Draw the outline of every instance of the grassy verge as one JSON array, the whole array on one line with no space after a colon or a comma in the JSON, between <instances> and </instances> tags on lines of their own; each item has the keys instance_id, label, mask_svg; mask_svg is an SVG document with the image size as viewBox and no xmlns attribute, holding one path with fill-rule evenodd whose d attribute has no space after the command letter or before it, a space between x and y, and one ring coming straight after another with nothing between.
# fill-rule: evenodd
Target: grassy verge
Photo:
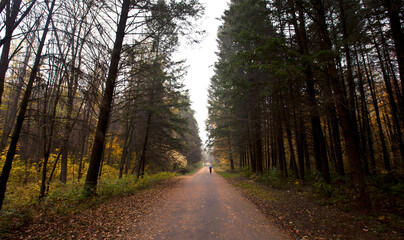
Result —
<instances>
[{"instance_id":1,"label":"grassy verge","mask_svg":"<svg viewBox=\"0 0 404 240\"><path fill-rule=\"evenodd\" d=\"M230 179L235 178L239 178L242 176L238 173L240 172L234 172L236 171L232 172L228 171L218 170L215 169L215 172L222 176L222 177Z\"/></svg>"},{"instance_id":2,"label":"grassy verge","mask_svg":"<svg viewBox=\"0 0 404 240\"><path fill-rule=\"evenodd\" d=\"M399 197L399 193L389 192L389 194L384 193L380 196L374 193L374 184L368 182L370 193L374 208L368 212L362 212L356 211L349 195L349 189L340 187L342 184L335 183L331 185L327 184L316 175L310 176L305 184L291 178L285 181L277 170L259 175L255 175L245 170L231 171L216 169L216 173L224 177L276 224L289 233L293 238L306 239L404 239L404 227L402 201ZM397 184L390 189L397 190ZM381 202L387 206L375 204ZM380 191L375 191L380 195Z\"/></svg>"},{"instance_id":3,"label":"grassy verge","mask_svg":"<svg viewBox=\"0 0 404 240\"><path fill-rule=\"evenodd\" d=\"M55 183L51 187L49 194L44 198L40 200L37 197L38 190L33 186L26 186L16 189L18 191L11 191L7 193L7 198L4 207L1 212L0 219L0 234L13 229L19 228L27 224L35 216L44 212L59 215L68 215L76 213L86 209L96 207L103 203L108 201L113 198L131 195L143 190L152 188L156 184L174 177L175 173L164 172L152 175L147 175L142 179L137 179L136 176L125 176L121 179L107 176L100 180L97 192L98 196L89 198L84 196L83 189L83 181L64 184Z\"/></svg>"}]
</instances>

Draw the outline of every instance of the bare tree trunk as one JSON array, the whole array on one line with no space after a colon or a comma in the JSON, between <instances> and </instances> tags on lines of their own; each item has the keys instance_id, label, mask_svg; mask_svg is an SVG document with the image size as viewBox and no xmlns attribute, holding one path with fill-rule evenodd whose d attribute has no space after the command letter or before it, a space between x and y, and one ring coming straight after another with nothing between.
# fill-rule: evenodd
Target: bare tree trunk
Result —
<instances>
[{"instance_id":1,"label":"bare tree trunk","mask_svg":"<svg viewBox=\"0 0 404 240\"><path fill-rule=\"evenodd\" d=\"M290 162L291 168L293 171L297 179L298 177L299 179L299 174L298 172L296 160L295 156L295 152L293 143L291 130L290 127L290 120L288 119L286 119L286 130L288 142L290 154Z\"/></svg>"},{"instance_id":2,"label":"bare tree trunk","mask_svg":"<svg viewBox=\"0 0 404 240\"><path fill-rule=\"evenodd\" d=\"M60 75L59 81L56 87L51 89L53 93L49 96L45 95L44 100L43 121L43 125L42 129L43 131L44 145L43 143L44 149L44 158L42 168L43 166L42 174L40 190L40 198L44 197L46 193L46 188L47 168L48 162L52 149L53 142L55 129L56 116L57 112L57 108L61 94L61 88L63 81L64 77ZM53 101L49 101L49 106L51 107L50 114L49 135L47 135L47 131L46 126L48 125L47 120L48 117L46 113L47 111L47 98L54 99ZM63 145L61 150L63 154ZM66 132L69 132L67 128ZM57 75L59 74L54 74Z\"/></svg>"},{"instance_id":3,"label":"bare tree trunk","mask_svg":"<svg viewBox=\"0 0 404 240\"><path fill-rule=\"evenodd\" d=\"M390 159L388 151L382 124L381 121L379 107L376 94L375 91L374 82L372 73L368 70L365 58L362 47L360 46L361 53L363 61L364 67L372 99L373 106L375 110L376 119L378 128L379 136L381 142L383 155L384 168L390 173L391 173L391 166Z\"/></svg>"},{"instance_id":4,"label":"bare tree trunk","mask_svg":"<svg viewBox=\"0 0 404 240\"><path fill-rule=\"evenodd\" d=\"M358 129L355 128L355 124L348 108L347 102L344 96L343 90L340 85L337 72L334 63L334 59L329 57L326 61L328 62L326 68L327 73L333 90L338 114L343 133L345 144L350 165L353 186L359 195L358 200L358 206L359 206L365 209L369 207L369 199L366 191L365 178L361 163L362 156L359 141ZM318 25L320 32L321 46L323 50L332 51L332 44L329 35L325 17L325 13L323 4L321 0L312 1L315 10L316 22Z\"/></svg>"},{"instance_id":5,"label":"bare tree trunk","mask_svg":"<svg viewBox=\"0 0 404 240\"><path fill-rule=\"evenodd\" d=\"M6 6L6 17L5 26L6 26L4 39L4 43L2 46L2 52L0 60L0 106L2 102L2 100L1 102L4 89L5 78L7 70L8 70L9 62L9 53L11 45L12 35L15 28L15 25L20 8L20 7L22 0L14 0L16 1L12 1L12 6L10 6L11 2L9 2Z\"/></svg>"},{"instance_id":6,"label":"bare tree trunk","mask_svg":"<svg viewBox=\"0 0 404 240\"><path fill-rule=\"evenodd\" d=\"M404 35L402 27L401 29L400 14L400 5L402 8L402 2L399 0L384 0L383 3L388 12L388 16L389 18L394 41L398 64L402 90L401 89L403 98L404 96L404 83L403 85L404 79Z\"/></svg>"},{"instance_id":7,"label":"bare tree trunk","mask_svg":"<svg viewBox=\"0 0 404 240\"><path fill-rule=\"evenodd\" d=\"M2 101L1 101L4 90L4 86L6 73L8 69L9 63L9 54L11 43L13 33L15 29L28 14L36 2L36 0L32 0L26 10L21 14L19 19L17 19L19 13L22 0L15 0L13 1L1 1L0 6L1 12L5 7L6 9L5 35L4 38L0 40L0 47L2 47L2 54L0 58L0 106ZM12 3L12 6L9 5Z\"/></svg>"},{"instance_id":8,"label":"bare tree trunk","mask_svg":"<svg viewBox=\"0 0 404 240\"><path fill-rule=\"evenodd\" d=\"M127 174L129 169L128 158L130 158L132 153L132 147L130 147L134 144L132 143L134 124L134 117L130 117L132 118L128 120L126 125L125 138L122 154L121 159L119 166L119 178L122 178L125 169L125 174Z\"/></svg>"},{"instance_id":9,"label":"bare tree trunk","mask_svg":"<svg viewBox=\"0 0 404 240\"><path fill-rule=\"evenodd\" d=\"M304 141L303 139L305 136L304 130L305 131L304 127L304 123L302 118L301 117L298 123L297 118L295 113L295 131L296 135L297 151L298 160L299 170L299 179L303 181L305 180L305 169L304 160L305 162L304 153ZM308 161L308 159L305 160Z\"/></svg>"},{"instance_id":10,"label":"bare tree trunk","mask_svg":"<svg viewBox=\"0 0 404 240\"><path fill-rule=\"evenodd\" d=\"M253 123L251 122L253 122L250 111L249 110L248 117L248 142L250 157L250 162L251 170L254 174L257 170L257 166L254 149L253 138L254 140L253 133L253 126L252 128Z\"/></svg>"},{"instance_id":11,"label":"bare tree trunk","mask_svg":"<svg viewBox=\"0 0 404 240\"><path fill-rule=\"evenodd\" d=\"M258 173L262 173L263 171L263 167L262 162L263 164L262 151L262 147L261 130L261 126L260 107L258 106L253 110L254 114L253 121L254 144L255 150L256 156L255 154L256 160L256 169Z\"/></svg>"},{"instance_id":12,"label":"bare tree trunk","mask_svg":"<svg viewBox=\"0 0 404 240\"><path fill-rule=\"evenodd\" d=\"M357 120L356 121L355 107L356 109L355 102L355 86L353 77L352 66L352 60L350 51L348 43L349 36L347 30L345 13L344 2L343 0L339 0L340 19L341 23L343 37L345 57L346 58L347 72L348 94L348 98L349 108L351 113L350 114L352 117L355 124L356 124Z\"/></svg>"},{"instance_id":13,"label":"bare tree trunk","mask_svg":"<svg viewBox=\"0 0 404 240\"><path fill-rule=\"evenodd\" d=\"M332 137L332 141L334 145L335 152L336 158L336 172L341 176L345 176L345 171L344 167L342 150L341 141L340 131L339 126L338 119L334 110L331 113L331 117Z\"/></svg>"},{"instance_id":14,"label":"bare tree trunk","mask_svg":"<svg viewBox=\"0 0 404 240\"><path fill-rule=\"evenodd\" d=\"M47 18L44 29L38 48L36 52L36 56L34 64L31 71L30 77L28 81L24 96L21 102L20 109L11 139L6 158L3 168L0 180L0 210L1 210L4 199L6 188L7 183L16 151L19 138L20 134L23 124L30 96L32 91L33 84L38 74L41 57L42 50L44 46L46 37L49 29L49 24L52 17L53 11L55 4L55 0L53 0Z\"/></svg>"},{"instance_id":15,"label":"bare tree trunk","mask_svg":"<svg viewBox=\"0 0 404 240\"><path fill-rule=\"evenodd\" d=\"M376 174L377 172L376 165L376 161L374 151L373 137L372 134L370 121L369 116L368 108L366 100L366 95L363 84L364 85L362 72L360 68L357 50L356 51L356 46L355 48L355 52L357 63L359 84L358 84L361 97L360 101L361 101L362 122L362 125L364 129L363 133L364 139L362 140L363 142L363 146L366 147L366 142L369 149L369 156L371 164L372 170L372 174Z\"/></svg>"},{"instance_id":16,"label":"bare tree trunk","mask_svg":"<svg viewBox=\"0 0 404 240\"><path fill-rule=\"evenodd\" d=\"M382 71L384 81L390 105L391 110L391 114L393 118L394 127L393 127L395 135L397 139L396 140L398 143L399 150L401 154L401 159L403 163L404 161L404 144L398 113L398 109L392 88L389 75L388 76L387 70L383 62L383 58L377 42L376 37L372 28L370 28L378 57L380 62L380 67ZM370 21L368 18L368 22L370 23Z\"/></svg>"},{"instance_id":17,"label":"bare tree trunk","mask_svg":"<svg viewBox=\"0 0 404 240\"><path fill-rule=\"evenodd\" d=\"M0 13L3 11L7 4L10 4L11 1L9 0L1 0L0 5Z\"/></svg>"},{"instance_id":18,"label":"bare tree trunk","mask_svg":"<svg viewBox=\"0 0 404 240\"><path fill-rule=\"evenodd\" d=\"M318 171L323 173L323 164L328 163L325 138L323 132L321 125L321 121L318 112L318 108L316 98L314 78L312 71L310 63L305 63L304 70L306 86L306 92L307 92L310 109L310 114L312 130L312 135L314 147L314 154L317 172ZM294 27L299 30L295 32L298 40L299 50L302 55L309 53L308 39L306 33L303 4L300 0L296 1L299 14L299 20L300 24L298 24L297 19L294 8L294 4L293 0L289 0L289 4L291 7L292 22ZM329 182L327 175L325 173L325 180ZM310 164L309 159L307 159L307 163Z\"/></svg>"},{"instance_id":19,"label":"bare tree trunk","mask_svg":"<svg viewBox=\"0 0 404 240\"><path fill-rule=\"evenodd\" d=\"M87 153L88 145L89 144L87 138L88 140L88 134L86 131L85 124L88 124L89 119L91 119L90 116L90 108L87 108L84 114L83 124L82 125L80 135L81 148L80 153L79 163L77 175L77 179L80 181L82 176L82 172L83 166L85 164L83 161L84 157Z\"/></svg>"},{"instance_id":20,"label":"bare tree trunk","mask_svg":"<svg viewBox=\"0 0 404 240\"><path fill-rule=\"evenodd\" d=\"M16 89L14 92L14 94L9 113L6 118L4 130L3 131L1 140L0 145L0 152L2 152L7 145L8 139L16 118L17 110L18 105L23 85L24 85L29 61L32 51L31 52L32 47L28 46L27 51L22 64L19 71L18 82ZM30 39L29 42L30 42L34 39Z\"/></svg>"},{"instance_id":21,"label":"bare tree trunk","mask_svg":"<svg viewBox=\"0 0 404 240\"><path fill-rule=\"evenodd\" d=\"M123 0L121 12L113 50L111 57L111 61L105 89L104 95L101 101L100 110L96 132L90 160L90 163L86 178L86 182L84 188L88 195L94 195L96 192L96 188L98 180L98 176L104 144L105 136L107 131L114 91L115 83L118 73L118 66L120 58L123 41L125 33L126 24L130 7L130 0Z\"/></svg>"},{"instance_id":22,"label":"bare tree trunk","mask_svg":"<svg viewBox=\"0 0 404 240\"><path fill-rule=\"evenodd\" d=\"M233 159L232 146L231 144L230 131L227 136L228 150L229 157L230 167L231 170L234 170L234 163ZM227 128L230 130L230 127Z\"/></svg>"},{"instance_id":23,"label":"bare tree trunk","mask_svg":"<svg viewBox=\"0 0 404 240\"><path fill-rule=\"evenodd\" d=\"M143 144L141 155L139 162L138 170L137 174L137 178L143 177L144 175L146 159L146 155L148 144L148 143L150 128L152 114L150 110L148 113L145 138Z\"/></svg>"}]
</instances>

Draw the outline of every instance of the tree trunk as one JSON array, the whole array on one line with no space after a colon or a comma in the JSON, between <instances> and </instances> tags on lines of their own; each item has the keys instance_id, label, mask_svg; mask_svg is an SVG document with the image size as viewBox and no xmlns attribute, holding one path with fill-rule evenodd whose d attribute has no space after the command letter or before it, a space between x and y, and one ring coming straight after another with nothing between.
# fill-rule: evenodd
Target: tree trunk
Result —
<instances>
[{"instance_id":1,"label":"tree trunk","mask_svg":"<svg viewBox=\"0 0 404 240\"><path fill-rule=\"evenodd\" d=\"M365 73L367 78L368 83L372 99L372 101L375 112L379 135L382 147L383 157L384 168L390 173L391 173L391 166L390 159L384 134L380 116L379 108L376 93L375 94L374 82L372 73L369 71L366 65L366 62L362 47L360 46L361 53L363 61Z\"/></svg>"},{"instance_id":2,"label":"tree trunk","mask_svg":"<svg viewBox=\"0 0 404 240\"><path fill-rule=\"evenodd\" d=\"M295 117L295 128L296 136L297 150L298 160L299 170L299 174L300 180L304 181L305 179L305 169L304 160L305 162L304 155L304 141L303 139L305 134L304 133L305 129L304 128L304 124L303 119L300 119L298 122L296 119L296 115Z\"/></svg>"},{"instance_id":3,"label":"tree trunk","mask_svg":"<svg viewBox=\"0 0 404 240\"><path fill-rule=\"evenodd\" d=\"M254 128L252 127L253 123L251 122L253 122L250 111L248 114L248 141L250 160L251 171L254 173L257 171L257 165L255 156L254 145L254 140L253 134Z\"/></svg>"},{"instance_id":4,"label":"tree trunk","mask_svg":"<svg viewBox=\"0 0 404 240\"><path fill-rule=\"evenodd\" d=\"M349 110L347 107L348 105L340 85L336 68L332 57L327 57L326 62L326 69L334 94L338 114L343 133L345 144L350 165L351 174L353 186L358 194L358 206L365 209L369 207L369 199L366 191L365 178L361 164L362 156L359 141L358 129L356 128ZM329 35L325 17L325 13L323 3L319 0L313 1L316 18L316 23L318 24L322 49L328 51L332 51L332 44Z\"/></svg>"},{"instance_id":5,"label":"tree trunk","mask_svg":"<svg viewBox=\"0 0 404 240\"><path fill-rule=\"evenodd\" d=\"M145 166L146 160L146 155L148 143L150 128L152 114L150 110L148 113L147 121L145 138L143 144L141 155L139 162L137 176L137 178L143 177L144 175Z\"/></svg>"},{"instance_id":6,"label":"tree trunk","mask_svg":"<svg viewBox=\"0 0 404 240\"><path fill-rule=\"evenodd\" d=\"M112 102L116 79L118 74L118 66L120 58L123 41L125 33L126 24L130 7L130 0L123 0L121 12L113 50L111 57L111 61L105 89L104 95L101 101L100 110L91 157L90 158L90 163L86 178L84 189L88 195L95 195L98 180L98 176L104 144L105 138L108 126Z\"/></svg>"},{"instance_id":7,"label":"tree trunk","mask_svg":"<svg viewBox=\"0 0 404 240\"><path fill-rule=\"evenodd\" d=\"M67 179L67 167L68 163L69 145L69 141L71 129L71 118L73 113L74 103L75 98L78 86L78 74L77 69L80 69L80 63L76 70L75 61L75 56L71 63L72 65L70 74L71 74L69 83L68 84L68 94L67 108L66 119L67 121L64 128L64 135L66 138L66 143L63 147L61 163L60 178L60 182L62 183L66 183Z\"/></svg>"},{"instance_id":8,"label":"tree trunk","mask_svg":"<svg viewBox=\"0 0 404 240\"><path fill-rule=\"evenodd\" d=\"M293 171L297 179L299 179L299 175L296 162L294 147L293 143L291 130L290 127L290 122L289 118L287 119L286 120L286 130L288 142L290 154L290 162L291 168Z\"/></svg>"},{"instance_id":9,"label":"tree trunk","mask_svg":"<svg viewBox=\"0 0 404 240\"><path fill-rule=\"evenodd\" d=\"M370 28L378 57L380 62L380 67L382 71L384 81L390 105L391 110L391 114L393 118L394 127L393 127L395 135L397 139L396 140L398 143L399 148L401 155L401 159L403 163L404 161L404 144L402 135L401 130L400 123L398 115L398 110L391 84L390 79L388 75L383 62L383 58L377 42L376 37L372 28ZM369 25L370 23L370 19L368 19Z\"/></svg>"},{"instance_id":10,"label":"tree trunk","mask_svg":"<svg viewBox=\"0 0 404 240\"><path fill-rule=\"evenodd\" d=\"M349 106L350 114L352 117L352 119L355 124L357 123L355 111L356 106L355 105L355 87L352 69L352 60L350 51L348 43L349 36L347 30L345 13L344 6L344 2L343 0L339 0L340 18L342 28L344 47L345 57L347 68L347 73L348 93L348 102Z\"/></svg>"},{"instance_id":11,"label":"tree trunk","mask_svg":"<svg viewBox=\"0 0 404 240\"><path fill-rule=\"evenodd\" d=\"M132 142L134 125L134 121L133 117L127 121L126 128L125 139L122 154L120 163L119 168L119 178L122 178L125 169L125 174L127 174L129 169L129 164L128 158L130 158L132 153L132 147L130 147L134 144Z\"/></svg>"},{"instance_id":12,"label":"tree trunk","mask_svg":"<svg viewBox=\"0 0 404 240\"><path fill-rule=\"evenodd\" d=\"M402 90L402 95L404 98L404 83L403 85L404 79L404 35L402 27L401 29L400 10L400 5L402 8L402 2L399 0L384 0L383 3L385 8L387 9L394 41L396 53L397 55L397 60L399 67L399 71L401 83Z\"/></svg>"},{"instance_id":13,"label":"tree trunk","mask_svg":"<svg viewBox=\"0 0 404 240\"><path fill-rule=\"evenodd\" d=\"M314 147L314 154L317 172L318 171L323 173L323 163L328 163L326 148L326 144L318 112L318 108L316 100L314 77L312 72L310 63L304 63L304 70L306 86L306 92L307 92L310 110L310 114L312 131L312 135ZM299 14L299 24L297 23L297 19L295 14L293 1L289 0L290 5L292 6L291 11L294 28L297 29L296 34L298 40L299 50L302 55L309 54L308 37L307 39L304 15L304 11L302 1L296 1ZM325 173L325 180L329 182L327 175L329 176L329 174ZM306 162L310 165L309 159L307 158Z\"/></svg>"},{"instance_id":14,"label":"tree trunk","mask_svg":"<svg viewBox=\"0 0 404 240\"><path fill-rule=\"evenodd\" d=\"M263 171L263 165L262 148L261 129L261 128L260 107L258 106L252 111L254 111L253 124L253 132L254 142L255 154L256 160L255 158L256 164L256 169L258 173L262 173Z\"/></svg>"},{"instance_id":15,"label":"tree trunk","mask_svg":"<svg viewBox=\"0 0 404 240\"><path fill-rule=\"evenodd\" d=\"M1 152L6 148L9 136L14 124L17 112L17 109L22 89L23 85L24 85L28 66L30 57L31 57L31 47L27 47L27 51L22 64L19 71L18 82L16 89L15 89L9 113L6 117L5 125L3 131L0 144L0 152ZM30 44L33 40L33 39L29 39ZM30 38L32 37L33 38L33 34Z\"/></svg>"},{"instance_id":16,"label":"tree trunk","mask_svg":"<svg viewBox=\"0 0 404 240\"><path fill-rule=\"evenodd\" d=\"M6 73L8 69L9 63L9 53L11 45L12 35L15 28L16 21L20 8L20 7L22 0L13 0L12 3L11 10L10 7L11 1L6 8L5 35L3 39L4 39L4 43L2 46L2 52L0 60L0 106L1 106L5 80Z\"/></svg>"},{"instance_id":17,"label":"tree trunk","mask_svg":"<svg viewBox=\"0 0 404 240\"><path fill-rule=\"evenodd\" d=\"M341 176L345 176L345 171L344 167L342 150L340 132L338 120L335 111L331 111L331 117L332 137L332 141L334 146L336 158L336 172Z\"/></svg>"},{"instance_id":18,"label":"tree trunk","mask_svg":"<svg viewBox=\"0 0 404 240\"><path fill-rule=\"evenodd\" d=\"M229 132L227 136L228 150L229 157L230 167L231 170L234 170L234 165L233 156L231 143L230 132ZM228 129L230 130L229 126Z\"/></svg>"},{"instance_id":19,"label":"tree trunk","mask_svg":"<svg viewBox=\"0 0 404 240\"><path fill-rule=\"evenodd\" d=\"M21 102L20 109L11 139L11 141L7 153L5 162L3 167L2 172L0 179L0 210L1 210L5 196L6 188L7 183L16 151L18 142L20 135L29 101L33 86L33 84L36 79L39 68L41 57L42 50L44 46L46 37L48 32L50 20L51 20L55 3L56 0L53 0L47 18L44 29L36 54L37 54L31 72L23 98Z\"/></svg>"}]
</instances>

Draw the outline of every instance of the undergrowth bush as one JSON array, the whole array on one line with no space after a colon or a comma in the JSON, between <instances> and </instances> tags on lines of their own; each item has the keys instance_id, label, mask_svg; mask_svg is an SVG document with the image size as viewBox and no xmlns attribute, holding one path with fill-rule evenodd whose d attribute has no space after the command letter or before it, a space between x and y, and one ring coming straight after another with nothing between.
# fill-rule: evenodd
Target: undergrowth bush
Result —
<instances>
[{"instance_id":1,"label":"undergrowth bush","mask_svg":"<svg viewBox=\"0 0 404 240\"><path fill-rule=\"evenodd\" d=\"M261 175L260 174L259 180L267 185L271 186L273 188L277 189L281 189L286 187L287 183L283 176L282 177L282 172L278 169L277 168L273 168L272 170L266 172Z\"/></svg>"},{"instance_id":2,"label":"undergrowth bush","mask_svg":"<svg viewBox=\"0 0 404 240\"><path fill-rule=\"evenodd\" d=\"M46 199L46 206L55 209L59 214L64 212L69 213L97 204L97 202L102 202L111 198L121 196L125 196L133 194L163 180L167 180L175 176L175 173L164 172L151 175L145 175L143 179L139 179L134 175L130 175L124 176L120 179L115 176L104 176L99 182L97 190L97 197L88 199L83 190L83 181L63 185L59 184L51 191L49 193Z\"/></svg>"},{"instance_id":3,"label":"undergrowth bush","mask_svg":"<svg viewBox=\"0 0 404 240\"><path fill-rule=\"evenodd\" d=\"M241 170L240 168L240 173L247 178L252 179L258 182L260 182L273 188L277 189L286 188L287 186L287 180L283 177L282 173L279 169L275 168L272 169L261 174L258 174L252 173L250 169L246 168L242 168Z\"/></svg>"},{"instance_id":4,"label":"undergrowth bush","mask_svg":"<svg viewBox=\"0 0 404 240\"><path fill-rule=\"evenodd\" d=\"M138 179L133 175L125 176L119 180L115 175L106 173L99 182L97 192L97 197L87 198L83 192L84 180L70 182L63 184L56 182L51 184L49 192L45 198L39 200L39 183L34 183L23 186L18 186L14 184L10 186L6 194L6 198L0 216L0 233L22 226L29 220L36 211L41 209L58 214L72 214L97 205L114 197L130 195L154 185L162 181L167 180L175 176L175 173L163 172L151 175L145 175L143 179Z\"/></svg>"},{"instance_id":5,"label":"undergrowth bush","mask_svg":"<svg viewBox=\"0 0 404 240\"><path fill-rule=\"evenodd\" d=\"M314 193L318 196L322 197L323 198L328 198L332 196L333 189L332 188L330 184L326 183L322 177L319 173L312 173L310 180L311 185L313 193Z\"/></svg>"},{"instance_id":6,"label":"undergrowth bush","mask_svg":"<svg viewBox=\"0 0 404 240\"><path fill-rule=\"evenodd\" d=\"M240 173L247 178L250 178L252 174L252 173L251 169L250 169L246 167L242 168L240 168Z\"/></svg>"},{"instance_id":7,"label":"undergrowth bush","mask_svg":"<svg viewBox=\"0 0 404 240\"><path fill-rule=\"evenodd\" d=\"M366 178L367 180L368 192L373 205L379 208L404 208L404 185L403 181L398 178L394 178L387 174L381 174Z\"/></svg>"},{"instance_id":8,"label":"undergrowth bush","mask_svg":"<svg viewBox=\"0 0 404 240\"><path fill-rule=\"evenodd\" d=\"M3 205L3 207L2 211L18 211L19 209L23 209L29 207L30 207L38 202L39 189L39 185L35 183L30 183L32 184L23 185L11 184L8 186Z\"/></svg>"},{"instance_id":9,"label":"undergrowth bush","mask_svg":"<svg viewBox=\"0 0 404 240\"><path fill-rule=\"evenodd\" d=\"M231 171L233 172L227 171L216 171L218 174L225 178L231 179L239 177L241 175L236 171Z\"/></svg>"}]
</instances>

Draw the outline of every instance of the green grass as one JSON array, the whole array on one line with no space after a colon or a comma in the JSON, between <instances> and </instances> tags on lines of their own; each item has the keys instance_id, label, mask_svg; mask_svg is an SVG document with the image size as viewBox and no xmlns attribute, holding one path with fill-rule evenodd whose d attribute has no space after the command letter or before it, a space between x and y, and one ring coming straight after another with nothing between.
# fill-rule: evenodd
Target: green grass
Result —
<instances>
[{"instance_id":1,"label":"green grass","mask_svg":"<svg viewBox=\"0 0 404 240\"><path fill-rule=\"evenodd\" d=\"M277 199L276 197L272 196L268 190L263 188L263 187L256 184L254 183L241 182L237 183L233 183L234 186L238 188L242 189L247 192L247 194L254 196L264 201L276 201Z\"/></svg>"},{"instance_id":2,"label":"green grass","mask_svg":"<svg viewBox=\"0 0 404 240\"><path fill-rule=\"evenodd\" d=\"M267 201L276 201L277 199L273 196L271 195L269 191L256 183L245 179L240 181L234 180L236 181L231 181L231 184L235 186L237 188L241 189L247 193L248 194L256 197L262 200ZM243 179L244 177L239 172L233 171L224 171L216 170L216 173L227 179Z\"/></svg>"},{"instance_id":3,"label":"green grass","mask_svg":"<svg viewBox=\"0 0 404 240\"><path fill-rule=\"evenodd\" d=\"M217 170L215 168L215 172L217 173L223 177L229 179L241 177L241 176L238 172L234 172Z\"/></svg>"},{"instance_id":4,"label":"green grass","mask_svg":"<svg viewBox=\"0 0 404 240\"><path fill-rule=\"evenodd\" d=\"M95 206L112 198L117 197L132 195L139 191L146 189L158 183L169 179L175 176L175 173L164 172L151 175L145 175L145 177L141 179L137 179L135 175L131 175L125 176L120 179L115 177L105 178L100 181L97 191L97 196L88 198L83 191L83 183L74 183L63 185L60 184L49 193L44 202L44 206L60 214L67 214L77 212L92 206Z\"/></svg>"},{"instance_id":5,"label":"green grass","mask_svg":"<svg viewBox=\"0 0 404 240\"><path fill-rule=\"evenodd\" d=\"M76 181L65 184L55 183L51 185L49 193L45 198L38 200L39 190L37 187L29 186L21 186L20 191L10 191L6 193L6 201L0 215L0 234L4 232L24 226L30 219L42 209L55 214L62 215L67 215L76 213L86 209L95 207L116 197L126 196L135 194L140 191L151 188L158 183L170 179L175 176L175 173L166 172L162 172L157 174L147 175L142 179L138 179L133 175L125 176L120 179L110 176L106 176L99 181L97 192L97 196L93 197L86 197L83 190L84 180L78 182Z\"/></svg>"}]
</instances>

